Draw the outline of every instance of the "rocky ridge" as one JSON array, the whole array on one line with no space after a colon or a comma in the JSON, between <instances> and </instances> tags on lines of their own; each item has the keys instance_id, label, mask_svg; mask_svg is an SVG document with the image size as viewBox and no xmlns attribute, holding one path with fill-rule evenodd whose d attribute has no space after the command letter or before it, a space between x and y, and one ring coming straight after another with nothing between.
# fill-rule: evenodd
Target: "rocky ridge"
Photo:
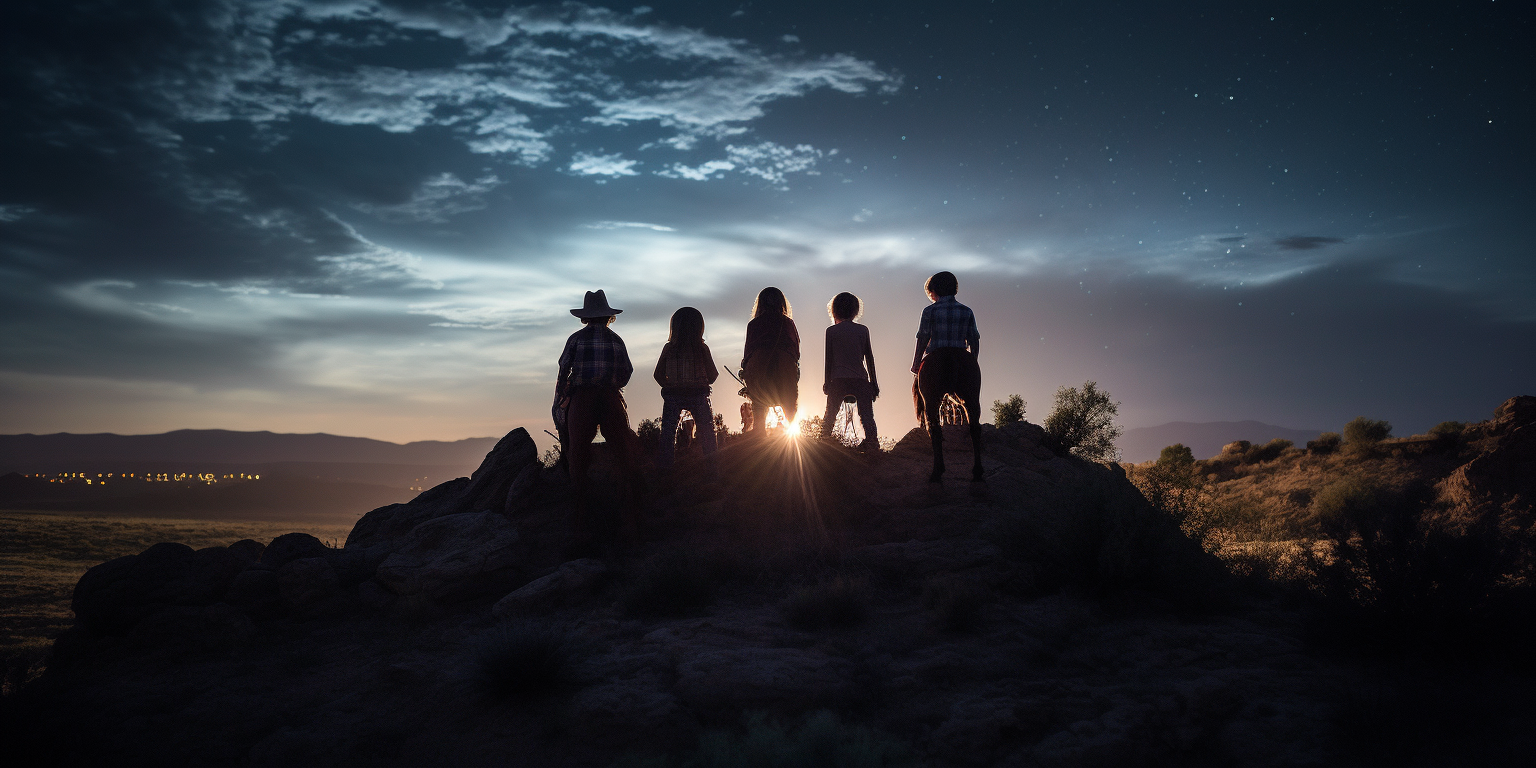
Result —
<instances>
[{"instance_id":1,"label":"rocky ridge","mask_svg":"<svg viewBox=\"0 0 1536 768\"><path fill-rule=\"evenodd\" d=\"M569 529L568 479L540 465L525 429L504 436L476 472L365 515L340 549L303 534L200 550L167 543L93 568L75 589L76 628L58 642L48 674L8 705L6 720L39 763L150 762L161 764L613 764L616 760L686 754L706 731L736 728L751 712L790 719L824 708L899 745L907 759L939 765L1213 762L1288 765L1336 762L1344 757L1328 734L1360 672L1307 652L1297 612L1241 593L1217 562L1148 505L1119 469L1054 453L1039 426L1025 423L983 430L986 483L926 483L927 436L914 429L888 455L864 456L813 441L737 441L723 449L715 480L698 463L652 479L641 541L608 540L584 547ZM533 637L556 649L549 685L516 693L498 689L495 656ZM610 511L624 500L605 493L613 470L598 452L593 503ZM957 431L944 443L958 466L969 462L969 442Z\"/></svg>"}]
</instances>

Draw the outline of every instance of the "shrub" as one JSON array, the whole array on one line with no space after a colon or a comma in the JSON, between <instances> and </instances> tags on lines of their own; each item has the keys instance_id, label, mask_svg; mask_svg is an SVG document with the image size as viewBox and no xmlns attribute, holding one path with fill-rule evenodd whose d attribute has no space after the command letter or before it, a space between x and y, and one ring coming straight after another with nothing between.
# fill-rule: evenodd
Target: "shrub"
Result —
<instances>
[{"instance_id":1,"label":"shrub","mask_svg":"<svg viewBox=\"0 0 1536 768\"><path fill-rule=\"evenodd\" d=\"M725 441L731 434L722 414L714 413L712 423L717 441L717 445L723 446Z\"/></svg>"},{"instance_id":2,"label":"shrub","mask_svg":"<svg viewBox=\"0 0 1536 768\"><path fill-rule=\"evenodd\" d=\"M1195 461L1191 448L1180 443L1176 443L1162 449L1156 462L1156 466L1167 469L1192 469Z\"/></svg>"},{"instance_id":3,"label":"shrub","mask_svg":"<svg viewBox=\"0 0 1536 768\"><path fill-rule=\"evenodd\" d=\"M563 635L546 627L536 625L504 626L489 633L481 642L476 654L481 683L486 693L495 698L532 699L550 694L567 682L571 665L570 645Z\"/></svg>"},{"instance_id":4,"label":"shrub","mask_svg":"<svg viewBox=\"0 0 1536 768\"><path fill-rule=\"evenodd\" d=\"M562 452L559 444L553 445L543 453L540 459L541 464L547 468L551 468L557 465L562 457Z\"/></svg>"},{"instance_id":5,"label":"shrub","mask_svg":"<svg viewBox=\"0 0 1536 768\"><path fill-rule=\"evenodd\" d=\"M711 731L702 735L696 752L682 761L683 768L734 768L738 766L751 766L755 768L797 768L801 766L837 766L841 768L879 768L883 766L905 766L918 764L907 747L887 736L869 728L842 723L836 714L823 710L808 715L798 727L789 728L769 720L762 712L747 716L745 732Z\"/></svg>"},{"instance_id":6,"label":"shrub","mask_svg":"<svg viewBox=\"0 0 1536 768\"><path fill-rule=\"evenodd\" d=\"M1431 514L1433 493L1429 487L1389 488L1357 478L1345 478L1321 490L1312 501L1317 521L1331 546L1331 557L1313 556L1314 592L1323 601L1333 637L1356 646L1389 645L1472 651L1486 653L1500 648L1519 649L1530 643L1535 603L1531 588L1528 553L1522 550L1519 539L1502 532L1494 515L1457 529Z\"/></svg>"},{"instance_id":7,"label":"shrub","mask_svg":"<svg viewBox=\"0 0 1536 768\"><path fill-rule=\"evenodd\" d=\"M1320 434L1318 438L1307 442L1306 449L1309 454L1318 455L1327 455L1336 452L1340 446L1343 438L1337 433L1325 432Z\"/></svg>"},{"instance_id":8,"label":"shrub","mask_svg":"<svg viewBox=\"0 0 1536 768\"><path fill-rule=\"evenodd\" d=\"M1220 455L1224 457L1242 457L1251 447L1251 442L1246 440L1239 440L1224 445L1221 451Z\"/></svg>"},{"instance_id":9,"label":"shrub","mask_svg":"<svg viewBox=\"0 0 1536 768\"><path fill-rule=\"evenodd\" d=\"M1277 438L1261 446L1253 446L1246 451L1243 456L1243 463L1260 463L1273 460L1279 457L1288 449L1293 447L1293 443L1288 440Z\"/></svg>"},{"instance_id":10,"label":"shrub","mask_svg":"<svg viewBox=\"0 0 1536 768\"><path fill-rule=\"evenodd\" d=\"M1065 386L1058 388L1053 409L1044 426L1046 433L1063 447L1079 457L1093 461L1111 461L1119 457L1114 442L1124 431L1112 421L1118 412L1118 403L1111 401L1108 393L1099 389L1095 381L1086 381L1081 390Z\"/></svg>"},{"instance_id":11,"label":"shrub","mask_svg":"<svg viewBox=\"0 0 1536 768\"><path fill-rule=\"evenodd\" d=\"M1345 425L1343 432L1343 439L1346 445L1353 449L1360 450L1368 450L1383 440L1391 437L1391 426L1389 422L1382 420L1374 420L1361 416L1352 420Z\"/></svg>"},{"instance_id":12,"label":"shrub","mask_svg":"<svg viewBox=\"0 0 1536 768\"><path fill-rule=\"evenodd\" d=\"M847 627L860 623L866 618L869 599L867 586L863 580L842 576L838 576L797 590L784 603L781 610L792 627L806 631L813 631L829 627Z\"/></svg>"},{"instance_id":13,"label":"shrub","mask_svg":"<svg viewBox=\"0 0 1536 768\"><path fill-rule=\"evenodd\" d=\"M701 558L686 550L678 549L657 554L646 561L630 589L623 597L623 606L630 613L636 615L673 616L683 615L710 604L713 599L713 578L707 563Z\"/></svg>"},{"instance_id":14,"label":"shrub","mask_svg":"<svg viewBox=\"0 0 1536 768\"><path fill-rule=\"evenodd\" d=\"M659 450L661 437L660 419L647 419L639 422L636 430L642 452L652 454Z\"/></svg>"},{"instance_id":15,"label":"shrub","mask_svg":"<svg viewBox=\"0 0 1536 768\"><path fill-rule=\"evenodd\" d=\"M820 436L823 426L823 417L818 415L802 418L798 420L799 424L800 434L804 437L816 438Z\"/></svg>"},{"instance_id":16,"label":"shrub","mask_svg":"<svg viewBox=\"0 0 1536 768\"><path fill-rule=\"evenodd\" d=\"M1445 421L1436 425L1429 430L1428 434L1435 437L1449 436L1453 437L1458 436L1465 430L1466 423L1457 421Z\"/></svg>"},{"instance_id":17,"label":"shrub","mask_svg":"<svg viewBox=\"0 0 1536 768\"><path fill-rule=\"evenodd\" d=\"M992 403L992 411L994 419L994 425L1000 428L1010 424L1022 421L1025 413L1025 402L1019 394L1011 394L1006 401L996 400Z\"/></svg>"}]
</instances>

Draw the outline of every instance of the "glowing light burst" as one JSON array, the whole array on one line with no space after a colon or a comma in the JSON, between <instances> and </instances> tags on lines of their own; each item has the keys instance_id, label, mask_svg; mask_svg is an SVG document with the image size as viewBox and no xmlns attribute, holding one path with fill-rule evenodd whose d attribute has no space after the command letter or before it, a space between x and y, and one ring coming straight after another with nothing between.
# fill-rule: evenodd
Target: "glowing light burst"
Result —
<instances>
[{"instance_id":1,"label":"glowing light burst","mask_svg":"<svg viewBox=\"0 0 1536 768\"><path fill-rule=\"evenodd\" d=\"M792 421L788 420L782 406L772 406L765 416L764 430L780 429L785 437L794 438L799 437L801 433L800 421L798 418Z\"/></svg>"}]
</instances>

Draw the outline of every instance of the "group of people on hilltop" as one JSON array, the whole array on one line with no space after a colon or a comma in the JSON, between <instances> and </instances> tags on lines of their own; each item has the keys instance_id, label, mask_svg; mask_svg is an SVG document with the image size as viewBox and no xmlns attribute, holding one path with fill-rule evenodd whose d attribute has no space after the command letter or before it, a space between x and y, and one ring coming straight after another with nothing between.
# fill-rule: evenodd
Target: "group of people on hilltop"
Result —
<instances>
[{"instance_id":1,"label":"group of people on hilltop","mask_svg":"<svg viewBox=\"0 0 1536 768\"><path fill-rule=\"evenodd\" d=\"M553 412L570 473L578 493L584 491L591 458L591 444L600 430L621 464L633 470L638 439L630 425L621 389L628 384L634 370L622 339L609 327L623 310L610 307L603 289L586 293L582 307L570 310L585 326L570 336L560 357ZM749 434L763 435L769 410L781 407L786 421L793 422L798 410L800 339L788 300L780 289L768 286L757 295L747 330L739 375L751 404L751 420L744 427ZM653 372L663 397L659 466L669 469L674 459L676 428L684 410L701 426L699 440L706 456L717 450L710 394L719 372L704 337L705 321L698 308L682 307L671 316L669 336ZM840 292L829 303L823 390L827 402L820 438L829 437L843 403L852 398L865 435L860 450L878 448L878 434L872 407L880 392L868 326L858 323L864 305L854 293ZM979 354L979 336L973 311L956 300L958 281L952 273L940 272L929 278L924 287L931 304L922 310L912 368L916 375L930 354Z\"/></svg>"}]
</instances>

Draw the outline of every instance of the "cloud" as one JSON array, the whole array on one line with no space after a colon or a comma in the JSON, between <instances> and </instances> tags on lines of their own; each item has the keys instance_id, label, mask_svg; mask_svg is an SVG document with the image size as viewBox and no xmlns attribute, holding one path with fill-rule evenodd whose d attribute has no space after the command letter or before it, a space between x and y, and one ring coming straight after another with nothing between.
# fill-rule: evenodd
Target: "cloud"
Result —
<instances>
[{"instance_id":1,"label":"cloud","mask_svg":"<svg viewBox=\"0 0 1536 768\"><path fill-rule=\"evenodd\" d=\"M794 173L816 174L815 166L825 156L836 154L836 150L824 152L809 145L801 144L791 148L770 142L742 146L728 145L726 149L728 161L743 173L759 177L778 187L786 186L786 175Z\"/></svg>"},{"instance_id":2,"label":"cloud","mask_svg":"<svg viewBox=\"0 0 1536 768\"><path fill-rule=\"evenodd\" d=\"M620 154L595 154L583 152L576 154L569 166L570 172L579 175L592 175L614 177L638 175L633 169L637 161L623 158Z\"/></svg>"},{"instance_id":3,"label":"cloud","mask_svg":"<svg viewBox=\"0 0 1536 768\"><path fill-rule=\"evenodd\" d=\"M377 205L361 203L354 207L385 220L396 221L444 223L453 215L484 209L487 205L485 194L499 185L500 181L493 173L468 184L452 173L445 172L424 181L408 202L392 205Z\"/></svg>"},{"instance_id":4,"label":"cloud","mask_svg":"<svg viewBox=\"0 0 1536 768\"><path fill-rule=\"evenodd\" d=\"M662 232L674 232L676 228L661 225L639 222L602 221L594 223L583 225L586 229L608 230L629 228L640 229Z\"/></svg>"},{"instance_id":5,"label":"cloud","mask_svg":"<svg viewBox=\"0 0 1536 768\"><path fill-rule=\"evenodd\" d=\"M26 205L4 204L0 206L0 223L14 222L19 221L32 215L38 211L34 208Z\"/></svg>"},{"instance_id":6,"label":"cloud","mask_svg":"<svg viewBox=\"0 0 1536 768\"><path fill-rule=\"evenodd\" d=\"M1344 242L1341 238L1314 236L1290 236L1274 240L1274 244L1285 250L1314 250L1330 244L1334 244Z\"/></svg>"},{"instance_id":7,"label":"cloud","mask_svg":"<svg viewBox=\"0 0 1536 768\"><path fill-rule=\"evenodd\" d=\"M1246 236L1232 236L1228 237L1224 237L1216 238L1216 242L1221 243L1238 243L1246 240Z\"/></svg>"}]
</instances>

